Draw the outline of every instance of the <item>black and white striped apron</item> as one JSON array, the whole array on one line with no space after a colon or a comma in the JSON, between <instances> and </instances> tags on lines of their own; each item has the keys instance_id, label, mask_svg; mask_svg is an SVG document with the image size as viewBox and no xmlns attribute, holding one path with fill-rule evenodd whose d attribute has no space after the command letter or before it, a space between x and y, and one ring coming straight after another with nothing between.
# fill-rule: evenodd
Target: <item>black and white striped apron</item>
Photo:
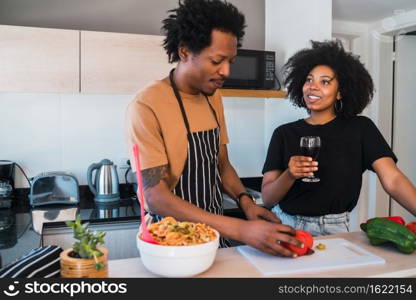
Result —
<instances>
[{"instance_id":1,"label":"black and white striped apron","mask_svg":"<svg viewBox=\"0 0 416 300\"><path fill-rule=\"evenodd\" d=\"M223 200L220 188L221 180L218 167L218 159L220 136L220 126L215 112L209 101L208 97L205 96L210 109L214 116L218 126L214 129L191 133L190 128L181 97L173 78L173 69L170 73L170 78L171 84L180 108L187 132L188 143L187 154L187 159L181 176L177 184L172 192L177 196L211 213L223 215ZM230 242L224 238L220 238L220 247L230 247ZM161 216L152 215L155 221L161 220Z\"/></svg>"}]
</instances>

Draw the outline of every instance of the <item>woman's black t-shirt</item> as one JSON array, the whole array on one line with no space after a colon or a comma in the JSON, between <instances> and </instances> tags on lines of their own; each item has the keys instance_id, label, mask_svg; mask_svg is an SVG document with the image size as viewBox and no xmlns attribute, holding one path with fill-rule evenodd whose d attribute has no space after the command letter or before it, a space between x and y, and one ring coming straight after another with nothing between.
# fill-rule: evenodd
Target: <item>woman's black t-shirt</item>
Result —
<instances>
[{"instance_id":1,"label":"woman's black t-shirt","mask_svg":"<svg viewBox=\"0 0 416 300\"><path fill-rule=\"evenodd\" d=\"M320 178L320 182L314 183L303 182L298 178L279 204L283 211L293 215L316 216L328 214L336 214L351 210L356 206L359 196L362 183L362 173L367 169L372 170L372 163L376 160L383 157L390 157L397 163L396 157L376 126L369 118L361 116L346 119L338 117L323 125L310 125L303 119L283 125L274 130L263 169L263 173L273 170L286 170L291 156L301 155L299 142L302 136L321 136L321 147L317 161L319 162L318 171L313 174Z\"/></svg>"}]
</instances>

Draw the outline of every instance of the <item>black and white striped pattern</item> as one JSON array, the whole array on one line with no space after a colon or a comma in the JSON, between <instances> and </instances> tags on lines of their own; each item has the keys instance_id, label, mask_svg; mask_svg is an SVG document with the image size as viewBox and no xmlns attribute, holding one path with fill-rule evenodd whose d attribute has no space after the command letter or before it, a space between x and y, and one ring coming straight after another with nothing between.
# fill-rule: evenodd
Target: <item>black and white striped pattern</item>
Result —
<instances>
[{"instance_id":1,"label":"black and white striped pattern","mask_svg":"<svg viewBox=\"0 0 416 300\"><path fill-rule=\"evenodd\" d=\"M173 192L174 194L207 211L216 214L223 215L223 203L222 194L220 188L221 180L218 168L219 134L219 127L211 130L192 133L188 136L188 155L182 175ZM227 240L220 238L220 247L226 247L230 245Z\"/></svg>"},{"instance_id":2,"label":"black and white striped pattern","mask_svg":"<svg viewBox=\"0 0 416 300\"><path fill-rule=\"evenodd\" d=\"M223 201L220 186L221 180L218 169L218 154L219 128L211 130L198 132L191 134L188 146L188 155L183 174L174 190L174 194L188 200L188 201L205 210L217 214L223 214Z\"/></svg>"},{"instance_id":3,"label":"black and white striped pattern","mask_svg":"<svg viewBox=\"0 0 416 300\"><path fill-rule=\"evenodd\" d=\"M173 191L174 194L181 198L186 200L200 208L212 213L222 215L223 213L223 200L220 188L221 180L218 167L219 135L219 127L211 130L192 133L188 134L188 154L182 175ZM228 247L231 245L227 239L220 238L220 247ZM161 220L161 216L154 216L156 222Z\"/></svg>"},{"instance_id":4,"label":"black and white striped pattern","mask_svg":"<svg viewBox=\"0 0 416 300\"><path fill-rule=\"evenodd\" d=\"M36 277L40 278L59 277L60 273L60 258L59 256L63 249L58 246L51 245L33 249L32 251L18 259L14 262L6 266L0 270L0 278L36 278Z\"/></svg>"}]
</instances>

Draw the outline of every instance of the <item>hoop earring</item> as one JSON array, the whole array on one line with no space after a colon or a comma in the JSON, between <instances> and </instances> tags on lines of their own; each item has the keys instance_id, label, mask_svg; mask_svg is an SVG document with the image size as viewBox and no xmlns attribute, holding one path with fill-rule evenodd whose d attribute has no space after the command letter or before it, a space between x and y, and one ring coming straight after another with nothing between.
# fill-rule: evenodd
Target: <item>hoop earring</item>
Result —
<instances>
[{"instance_id":1,"label":"hoop earring","mask_svg":"<svg viewBox=\"0 0 416 300\"><path fill-rule=\"evenodd\" d=\"M334 108L336 112L338 112L342 111L343 107L342 99L338 100L337 100L334 105ZM337 103L341 103L340 104L338 107Z\"/></svg>"}]
</instances>

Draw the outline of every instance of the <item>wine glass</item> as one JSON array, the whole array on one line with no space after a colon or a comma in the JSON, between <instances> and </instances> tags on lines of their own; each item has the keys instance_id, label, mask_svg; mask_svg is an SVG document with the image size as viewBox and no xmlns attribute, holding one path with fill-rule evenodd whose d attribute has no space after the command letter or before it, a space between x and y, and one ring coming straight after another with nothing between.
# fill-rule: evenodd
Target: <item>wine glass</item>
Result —
<instances>
[{"instance_id":1,"label":"wine glass","mask_svg":"<svg viewBox=\"0 0 416 300\"><path fill-rule=\"evenodd\" d=\"M314 160L316 160L320 150L321 144L321 140L319 136L305 136L300 138L300 146L302 155L310 157ZM303 178L302 179L303 182L318 182L321 180L313 175L312 176Z\"/></svg>"}]
</instances>

